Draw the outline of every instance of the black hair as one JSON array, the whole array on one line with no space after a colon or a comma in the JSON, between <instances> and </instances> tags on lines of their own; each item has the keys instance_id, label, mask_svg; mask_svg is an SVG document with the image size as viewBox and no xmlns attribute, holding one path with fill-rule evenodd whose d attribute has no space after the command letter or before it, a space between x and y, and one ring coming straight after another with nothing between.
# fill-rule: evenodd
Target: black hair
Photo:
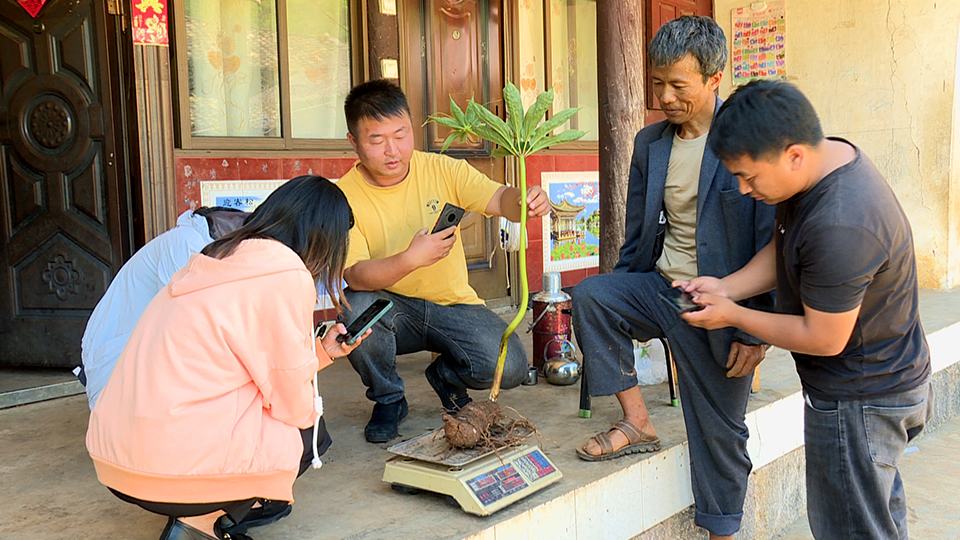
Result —
<instances>
[{"instance_id":1,"label":"black hair","mask_svg":"<svg viewBox=\"0 0 960 540\"><path fill-rule=\"evenodd\" d=\"M220 206L212 206L210 207L202 206L193 210L194 214L199 215L205 217L214 212L239 212L243 213L244 211L236 208Z\"/></svg>"},{"instance_id":2,"label":"black hair","mask_svg":"<svg viewBox=\"0 0 960 540\"><path fill-rule=\"evenodd\" d=\"M221 237L201 250L204 255L220 259L229 256L242 241L253 238L266 238L279 241L298 254L313 277L314 281L319 282L328 292L335 307L339 311L343 302L342 276L347 252L349 230L353 224L352 211L344 194L338 187L326 178L310 175L304 175L289 180L272 192L253 212L242 227Z\"/></svg>"},{"instance_id":3,"label":"black hair","mask_svg":"<svg viewBox=\"0 0 960 540\"><path fill-rule=\"evenodd\" d=\"M735 159L746 156L753 160L777 156L793 144L817 145L825 138L817 115L810 101L793 85L785 82L764 80L755 80L735 90L720 108L711 126L708 141L711 150L722 160Z\"/></svg>"},{"instance_id":4,"label":"black hair","mask_svg":"<svg viewBox=\"0 0 960 540\"><path fill-rule=\"evenodd\" d=\"M230 207L216 206L209 207L201 206L194 210L194 214L205 218L211 238L215 240L243 225L250 215L242 210Z\"/></svg>"},{"instance_id":5,"label":"black hair","mask_svg":"<svg viewBox=\"0 0 960 540\"><path fill-rule=\"evenodd\" d=\"M387 118L401 117L404 113L411 117L409 105L405 95L400 87L386 79L378 79L363 83L353 88L345 98L344 109L348 131L356 137L356 127L363 118L370 118L381 121Z\"/></svg>"},{"instance_id":6,"label":"black hair","mask_svg":"<svg viewBox=\"0 0 960 540\"><path fill-rule=\"evenodd\" d=\"M700 72L705 82L712 76L723 70L727 59L726 39L722 30L713 18L702 16L686 15L664 23L657 32L648 47L648 56L653 67L665 67L673 65L689 53L698 61Z\"/></svg>"}]
</instances>

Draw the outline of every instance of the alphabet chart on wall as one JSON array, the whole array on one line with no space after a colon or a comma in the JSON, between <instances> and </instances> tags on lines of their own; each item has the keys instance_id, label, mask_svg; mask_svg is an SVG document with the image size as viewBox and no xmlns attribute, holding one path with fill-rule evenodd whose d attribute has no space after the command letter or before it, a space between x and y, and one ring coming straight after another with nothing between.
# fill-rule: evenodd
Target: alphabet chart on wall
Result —
<instances>
[{"instance_id":1,"label":"alphabet chart on wall","mask_svg":"<svg viewBox=\"0 0 960 540\"><path fill-rule=\"evenodd\" d=\"M785 11L784 2L754 2L749 6L732 9L732 47L731 62L733 70L733 85L738 86L754 79L786 79L785 38Z\"/></svg>"}]
</instances>

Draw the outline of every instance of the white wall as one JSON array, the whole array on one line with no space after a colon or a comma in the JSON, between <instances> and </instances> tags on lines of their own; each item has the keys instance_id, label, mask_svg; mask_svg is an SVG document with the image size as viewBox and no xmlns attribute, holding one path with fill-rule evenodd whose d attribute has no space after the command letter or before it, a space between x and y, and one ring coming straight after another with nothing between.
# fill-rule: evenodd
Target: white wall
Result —
<instances>
[{"instance_id":1,"label":"white wall","mask_svg":"<svg viewBox=\"0 0 960 540\"><path fill-rule=\"evenodd\" d=\"M960 31L960 1L954 0L844 0L832 1L786 0L786 55L788 78L808 96L818 111L826 135L842 136L860 147L886 177L895 190L910 219L915 237L920 283L923 287L946 288L960 285L960 159L958 87L958 35ZM742 0L715 0L715 18L730 37L732 8L750 5ZM720 89L721 96L729 96L731 75L729 65Z\"/></svg>"}]
</instances>

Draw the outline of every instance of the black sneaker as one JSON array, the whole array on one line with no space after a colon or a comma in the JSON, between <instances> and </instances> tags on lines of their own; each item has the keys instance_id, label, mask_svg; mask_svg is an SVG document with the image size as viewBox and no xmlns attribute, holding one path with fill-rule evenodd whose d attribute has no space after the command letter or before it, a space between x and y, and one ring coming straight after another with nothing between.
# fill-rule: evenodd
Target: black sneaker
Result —
<instances>
[{"instance_id":1,"label":"black sneaker","mask_svg":"<svg viewBox=\"0 0 960 540\"><path fill-rule=\"evenodd\" d=\"M408 405L405 398L401 398L398 402L387 404L375 403L371 417L364 430L365 437L368 442L375 443L381 443L390 441L398 436L398 423L408 415Z\"/></svg>"},{"instance_id":2,"label":"black sneaker","mask_svg":"<svg viewBox=\"0 0 960 540\"><path fill-rule=\"evenodd\" d=\"M173 517L169 518L167 524L161 534L160 540L252 540L251 538L243 534L232 535L221 529L221 521L227 516L222 516L214 525L214 535L212 536L189 525Z\"/></svg>"},{"instance_id":3,"label":"black sneaker","mask_svg":"<svg viewBox=\"0 0 960 540\"><path fill-rule=\"evenodd\" d=\"M283 501L264 499L259 499L261 506L251 509L247 514L239 523L233 524L228 516L221 517L219 523L222 531L231 535L235 538L239 535L246 533L248 529L261 526L275 522L285 517L291 513L292 507L287 501Z\"/></svg>"},{"instance_id":4,"label":"black sneaker","mask_svg":"<svg viewBox=\"0 0 960 540\"><path fill-rule=\"evenodd\" d=\"M443 408L451 413L455 414L473 400L467 393L465 388L455 386L443 379L439 371L439 360L434 360L425 371L425 375L427 380L439 397Z\"/></svg>"}]
</instances>

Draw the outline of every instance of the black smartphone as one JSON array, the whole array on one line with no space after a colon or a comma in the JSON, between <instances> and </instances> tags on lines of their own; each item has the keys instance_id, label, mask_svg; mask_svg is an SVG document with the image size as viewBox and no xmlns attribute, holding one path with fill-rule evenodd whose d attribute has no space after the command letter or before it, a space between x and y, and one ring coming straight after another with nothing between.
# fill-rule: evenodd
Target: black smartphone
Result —
<instances>
[{"instance_id":1,"label":"black smartphone","mask_svg":"<svg viewBox=\"0 0 960 540\"><path fill-rule=\"evenodd\" d=\"M434 234L453 226L458 225L465 213L464 209L446 202L435 225L430 234Z\"/></svg>"},{"instance_id":2,"label":"black smartphone","mask_svg":"<svg viewBox=\"0 0 960 540\"><path fill-rule=\"evenodd\" d=\"M341 343L346 342L347 345L353 345L358 337L361 336L377 322L393 305L392 301L384 299L378 299L348 326L345 334L341 334L337 336L336 340Z\"/></svg>"},{"instance_id":3,"label":"black smartphone","mask_svg":"<svg viewBox=\"0 0 960 540\"><path fill-rule=\"evenodd\" d=\"M673 287L667 289L661 290L657 292L657 296L668 304L680 314L702 310L704 306L694 303L691 295L678 287Z\"/></svg>"}]
</instances>

